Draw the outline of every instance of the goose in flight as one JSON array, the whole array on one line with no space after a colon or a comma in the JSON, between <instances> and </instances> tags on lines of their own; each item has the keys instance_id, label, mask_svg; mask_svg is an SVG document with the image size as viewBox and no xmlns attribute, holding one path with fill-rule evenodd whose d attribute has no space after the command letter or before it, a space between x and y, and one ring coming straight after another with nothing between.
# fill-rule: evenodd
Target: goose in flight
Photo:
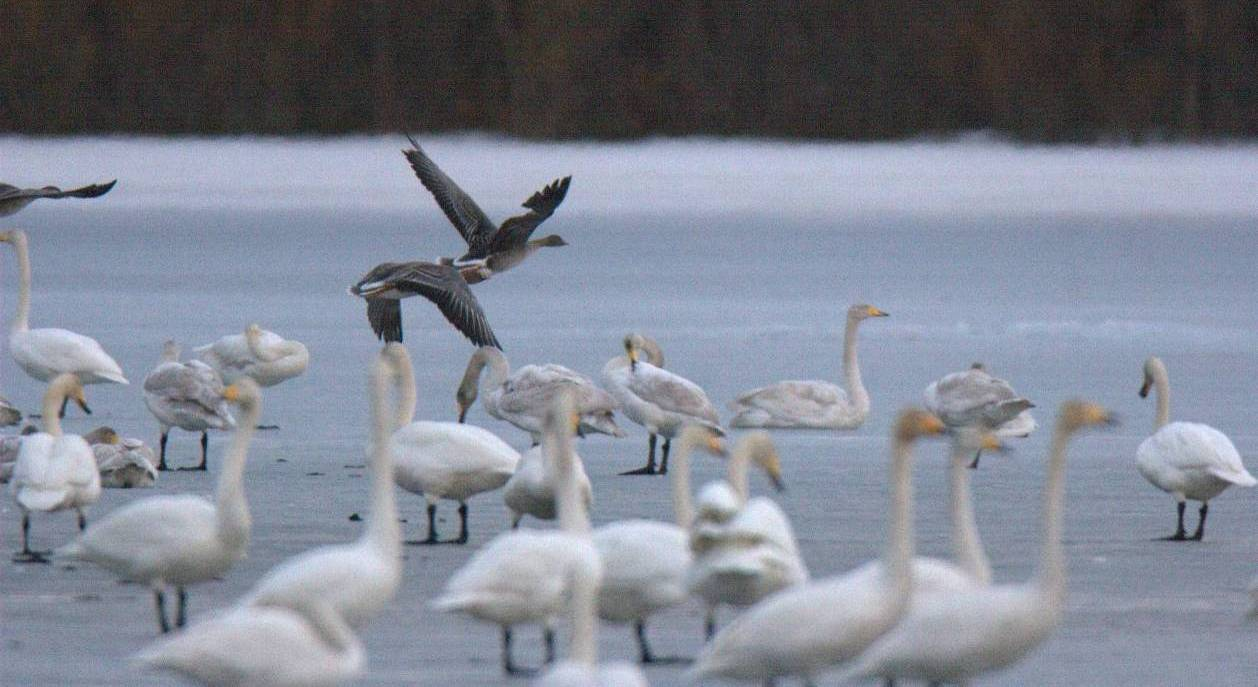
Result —
<instances>
[{"instance_id":1,"label":"goose in flight","mask_svg":"<svg viewBox=\"0 0 1258 687\"><path fill-rule=\"evenodd\" d=\"M371 270L349 289L349 293L366 299L368 320L376 336L386 342L401 342L403 338L400 304L401 299L420 294L434 303L450 323L477 346L501 347L488 322L480 305L453 262L443 259L437 263L421 261L400 263L382 263Z\"/></svg>"},{"instance_id":2,"label":"goose in flight","mask_svg":"<svg viewBox=\"0 0 1258 687\"><path fill-rule=\"evenodd\" d=\"M116 179L105 184L93 184L75 189L63 190L55 186L23 189L6 183L0 183L0 217L7 216L17 213L35 200L43 198L55 199L71 197L80 198L92 198L101 196L110 191L116 183Z\"/></svg>"},{"instance_id":3,"label":"goose in flight","mask_svg":"<svg viewBox=\"0 0 1258 687\"><path fill-rule=\"evenodd\" d=\"M435 164L412 137L407 135L413 149L402 151L419 180L432 195L444 213L468 244L468 253L453 262L467 283L474 284L514 267L542 247L557 247L567 245L561 236L551 234L538 239L529 239L537 227L548 218L564 200L571 180L570 176L555 180L532 195L521 205L529 211L509 218L497 227L471 198Z\"/></svg>"}]
</instances>

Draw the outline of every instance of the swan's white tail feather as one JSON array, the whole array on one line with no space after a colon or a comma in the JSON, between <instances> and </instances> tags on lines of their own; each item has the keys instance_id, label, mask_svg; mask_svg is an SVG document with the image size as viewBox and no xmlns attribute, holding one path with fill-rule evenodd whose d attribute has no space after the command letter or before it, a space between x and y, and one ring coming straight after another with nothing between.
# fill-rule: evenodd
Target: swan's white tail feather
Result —
<instances>
[{"instance_id":1,"label":"swan's white tail feather","mask_svg":"<svg viewBox=\"0 0 1258 687\"><path fill-rule=\"evenodd\" d=\"M1252 487L1258 484L1258 480L1246 470L1242 467L1239 472L1232 470L1227 470L1216 468L1210 471L1214 476L1238 486L1247 487Z\"/></svg>"}]
</instances>

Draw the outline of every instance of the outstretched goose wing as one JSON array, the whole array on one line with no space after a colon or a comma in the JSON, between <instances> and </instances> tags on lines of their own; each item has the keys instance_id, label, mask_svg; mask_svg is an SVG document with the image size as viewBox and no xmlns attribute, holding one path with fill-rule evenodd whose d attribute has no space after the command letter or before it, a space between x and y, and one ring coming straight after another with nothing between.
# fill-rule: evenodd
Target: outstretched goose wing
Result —
<instances>
[{"instance_id":1,"label":"outstretched goose wing","mask_svg":"<svg viewBox=\"0 0 1258 687\"><path fill-rule=\"evenodd\" d=\"M566 197L571 178L567 176L556 180L535 193L521 205L530 211L507 219L492 237L486 252L490 254L517 248L525 244L535 229L550 216Z\"/></svg>"},{"instance_id":2,"label":"outstretched goose wing","mask_svg":"<svg viewBox=\"0 0 1258 687\"><path fill-rule=\"evenodd\" d=\"M497 228L473 200L430 159L409 133L407 137L414 148L403 153L424 187L430 192L449 220L469 245L469 256L480 258L487 254L485 249Z\"/></svg>"},{"instance_id":3,"label":"outstretched goose wing","mask_svg":"<svg viewBox=\"0 0 1258 687\"><path fill-rule=\"evenodd\" d=\"M477 346L490 346L502 349L476 298L453 265L427 262L385 263L374 268L351 289L351 293L368 299L368 318L377 336L388 341L401 340L402 332L398 299L420 294L434 303L450 323ZM380 301L393 301L391 305Z\"/></svg>"}]
</instances>

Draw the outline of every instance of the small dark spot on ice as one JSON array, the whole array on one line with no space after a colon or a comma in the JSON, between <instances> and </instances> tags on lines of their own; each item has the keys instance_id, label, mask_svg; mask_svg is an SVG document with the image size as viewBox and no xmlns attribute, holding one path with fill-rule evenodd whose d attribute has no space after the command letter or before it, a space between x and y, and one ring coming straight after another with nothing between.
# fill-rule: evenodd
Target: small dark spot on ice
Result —
<instances>
[{"instance_id":1,"label":"small dark spot on ice","mask_svg":"<svg viewBox=\"0 0 1258 687\"><path fill-rule=\"evenodd\" d=\"M312 472L310 472L306 473L306 476L322 476L325 474L324 473L316 471Z\"/></svg>"},{"instance_id":2,"label":"small dark spot on ice","mask_svg":"<svg viewBox=\"0 0 1258 687\"><path fill-rule=\"evenodd\" d=\"M353 522L358 522L362 520L362 517L356 512L350 515L348 519Z\"/></svg>"},{"instance_id":3,"label":"small dark spot on ice","mask_svg":"<svg viewBox=\"0 0 1258 687\"><path fill-rule=\"evenodd\" d=\"M97 602L101 601L101 597L97 594L89 593L74 595L73 600L77 602Z\"/></svg>"},{"instance_id":4,"label":"small dark spot on ice","mask_svg":"<svg viewBox=\"0 0 1258 687\"><path fill-rule=\"evenodd\" d=\"M364 469L366 464L348 465L343 465L343 468L348 469Z\"/></svg>"},{"instance_id":5,"label":"small dark spot on ice","mask_svg":"<svg viewBox=\"0 0 1258 687\"><path fill-rule=\"evenodd\" d=\"M280 458L276 459L277 464L278 463L287 463L288 461L287 459L283 458Z\"/></svg>"}]
</instances>

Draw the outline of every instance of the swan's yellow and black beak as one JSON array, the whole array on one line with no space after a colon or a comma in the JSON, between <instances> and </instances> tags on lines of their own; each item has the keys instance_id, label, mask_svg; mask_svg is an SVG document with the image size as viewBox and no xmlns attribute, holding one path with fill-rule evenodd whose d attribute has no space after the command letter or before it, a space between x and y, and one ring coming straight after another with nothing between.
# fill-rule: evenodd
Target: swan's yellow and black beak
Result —
<instances>
[{"instance_id":1,"label":"swan's yellow and black beak","mask_svg":"<svg viewBox=\"0 0 1258 687\"><path fill-rule=\"evenodd\" d=\"M1146 375L1138 393L1140 398L1147 398L1149 392L1152 385L1152 379L1147 375Z\"/></svg>"},{"instance_id":2,"label":"swan's yellow and black beak","mask_svg":"<svg viewBox=\"0 0 1258 687\"><path fill-rule=\"evenodd\" d=\"M223 398L229 401L235 401L239 399L240 395L240 389L235 383L224 388L222 395Z\"/></svg>"},{"instance_id":3,"label":"swan's yellow and black beak","mask_svg":"<svg viewBox=\"0 0 1258 687\"><path fill-rule=\"evenodd\" d=\"M80 389L74 396L75 403L82 409L84 413L90 415L91 411L83 393Z\"/></svg>"},{"instance_id":4,"label":"swan's yellow and black beak","mask_svg":"<svg viewBox=\"0 0 1258 687\"><path fill-rule=\"evenodd\" d=\"M465 423L465 417L469 407L464 406L461 402L456 402L457 416L458 417L457 422L461 424Z\"/></svg>"},{"instance_id":5,"label":"swan's yellow and black beak","mask_svg":"<svg viewBox=\"0 0 1258 687\"><path fill-rule=\"evenodd\" d=\"M878 308L873 306L869 306L866 314L870 317L888 317L889 313Z\"/></svg>"}]
</instances>

